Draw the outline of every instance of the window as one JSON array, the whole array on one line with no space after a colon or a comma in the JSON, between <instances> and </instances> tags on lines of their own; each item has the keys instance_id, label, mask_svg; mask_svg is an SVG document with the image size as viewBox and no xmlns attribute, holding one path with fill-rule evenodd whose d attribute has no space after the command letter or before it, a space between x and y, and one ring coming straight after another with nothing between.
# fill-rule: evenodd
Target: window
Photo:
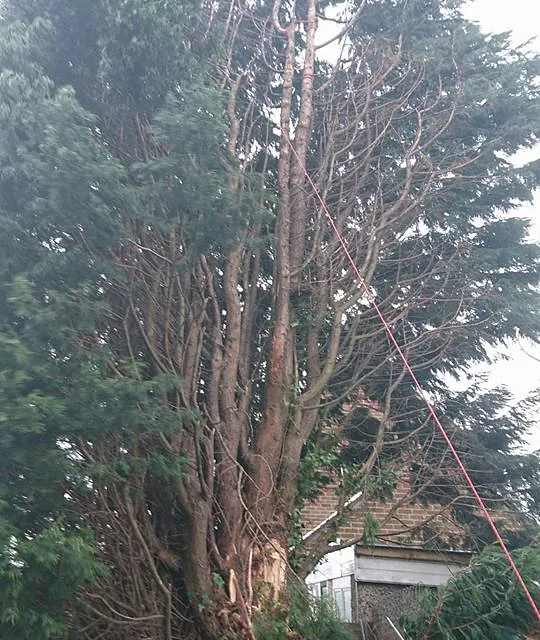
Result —
<instances>
[{"instance_id":1,"label":"window","mask_svg":"<svg viewBox=\"0 0 540 640\"><path fill-rule=\"evenodd\" d=\"M338 618L344 622L352 622L351 590L350 583L350 577L313 583L309 585L309 590L312 596L331 603Z\"/></svg>"},{"instance_id":2,"label":"window","mask_svg":"<svg viewBox=\"0 0 540 640\"><path fill-rule=\"evenodd\" d=\"M329 598L329 581L325 581L320 583L320 593L319 598L328 600Z\"/></svg>"},{"instance_id":3,"label":"window","mask_svg":"<svg viewBox=\"0 0 540 640\"><path fill-rule=\"evenodd\" d=\"M333 589L333 600L337 617L344 622L352 622L351 592L351 587L345 588Z\"/></svg>"}]
</instances>

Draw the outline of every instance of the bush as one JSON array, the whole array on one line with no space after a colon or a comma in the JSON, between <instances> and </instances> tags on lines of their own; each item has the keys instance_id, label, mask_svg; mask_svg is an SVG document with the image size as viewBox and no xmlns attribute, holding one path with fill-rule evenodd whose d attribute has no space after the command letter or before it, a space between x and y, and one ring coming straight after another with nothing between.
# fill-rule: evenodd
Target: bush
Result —
<instances>
[{"instance_id":1,"label":"bush","mask_svg":"<svg viewBox=\"0 0 540 640\"><path fill-rule=\"evenodd\" d=\"M294 638L305 640L353 640L353 636L347 628L346 624L338 619L330 602L312 597L304 584L297 583L289 586L281 603L272 607L265 607L265 612L257 613L254 617L254 626L257 640L282 640Z\"/></svg>"}]
</instances>

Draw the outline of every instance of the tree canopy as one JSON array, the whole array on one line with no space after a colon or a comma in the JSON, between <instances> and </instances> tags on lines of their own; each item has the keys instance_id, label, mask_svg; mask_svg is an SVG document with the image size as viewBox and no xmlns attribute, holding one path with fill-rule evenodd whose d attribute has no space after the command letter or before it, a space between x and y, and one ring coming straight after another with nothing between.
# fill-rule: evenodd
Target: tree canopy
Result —
<instances>
[{"instance_id":1,"label":"tree canopy","mask_svg":"<svg viewBox=\"0 0 540 640\"><path fill-rule=\"evenodd\" d=\"M180 2L173 0L5 0L0 25L0 221L0 601L0 636L19 638L110 638L251 637L253 607L266 607L281 593L291 566L304 573L331 541L332 531L323 528L312 550L298 542L296 511L325 484L339 477L342 503L360 488L367 499L388 489L385 471L405 468L413 473L414 497L445 502L481 542L490 540L418 397L327 220L319 194L414 371L438 405L442 417L489 505L508 509L531 524L538 512L539 457L517 451L531 420L526 407L511 408L506 390L455 392L443 376L463 372L519 333L535 341L540 336L539 247L528 240L528 222L514 215L520 203L530 200L540 177L536 163L517 169L508 157L537 143L540 129L539 57L510 45L507 35L486 36L462 16L455 0L276 1ZM324 25L333 25L337 37L325 47Z\"/></svg>"}]
</instances>

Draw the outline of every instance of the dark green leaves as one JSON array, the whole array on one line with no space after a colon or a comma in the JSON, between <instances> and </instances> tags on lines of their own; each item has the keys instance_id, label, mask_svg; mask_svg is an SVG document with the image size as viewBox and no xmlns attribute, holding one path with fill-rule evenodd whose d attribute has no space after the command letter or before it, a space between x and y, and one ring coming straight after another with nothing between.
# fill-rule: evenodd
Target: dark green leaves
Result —
<instances>
[{"instance_id":1,"label":"dark green leaves","mask_svg":"<svg viewBox=\"0 0 540 640\"><path fill-rule=\"evenodd\" d=\"M91 534L85 530L76 530L65 525L62 521L52 522L35 538L29 538L23 533L3 524L0 520L0 627L2 637L17 640L41 640L67 638L66 603L73 600L77 589L91 583L96 575L104 573L104 568L96 562L96 546Z\"/></svg>"},{"instance_id":2,"label":"dark green leaves","mask_svg":"<svg viewBox=\"0 0 540 640\"><path fill-rule=\"evenodd\" d=\"M422 639L428 632L430 640L484 640L488 638L496 640L505 640L515 635L529 631L534 618L534 613L501 551L488 549L472 561L471 567L455 577L448 585L424 596L419 613L404 621L403 626L411 640ZM534 546L513 553L513 558L536 602L540 594L537 580L540 570L540 551Z\"/></svg>"}]
</instances>

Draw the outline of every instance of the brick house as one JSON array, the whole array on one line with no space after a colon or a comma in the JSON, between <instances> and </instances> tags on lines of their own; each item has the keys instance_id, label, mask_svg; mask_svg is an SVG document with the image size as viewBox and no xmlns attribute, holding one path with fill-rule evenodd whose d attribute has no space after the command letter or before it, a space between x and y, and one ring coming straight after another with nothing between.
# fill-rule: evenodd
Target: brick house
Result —
<instances>
[{"instance_id":1,"label":"brick house","mask_svg":"<svg viewBox=\"0 0 540 640\"><path fill-rule=\"evenodd\" d=\"M425 504L411 497L411 486L404 476L397 486L392 499L387 502L363 500L359 494L349 507L347 520L337 529L337 541L357 540L352 546L327 554L306 580L312 595L332 600L340 618L353 625L357 635L362 640L396 640L400 637L392 627L404 615L414 609L422 590L445 584L455 574L467 566L472 555L470 551L462 548L463 530L452 518L447 507L436 504ZM335 514L339 500L334 487L328 486L316 501L308 505L302 512L304 539L308 539ZM361 540L367 515L379 525L375 544L366 547Z\"/></svg>"}]
</instances>

